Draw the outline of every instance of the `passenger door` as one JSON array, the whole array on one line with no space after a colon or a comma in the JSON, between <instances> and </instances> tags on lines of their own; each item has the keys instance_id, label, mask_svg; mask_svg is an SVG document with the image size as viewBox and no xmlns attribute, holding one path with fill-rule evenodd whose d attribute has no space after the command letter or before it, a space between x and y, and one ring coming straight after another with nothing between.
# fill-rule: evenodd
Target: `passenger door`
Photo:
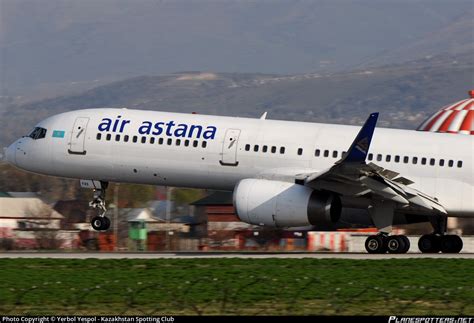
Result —
<instances>
[{"instance_id":1,"label":"passenger door","mask_svg":"<svg viewBox=\"0 0 474 323\"><path fill-rule=\"evenodd\" d=\"M222 152L222 156L220 164L226 166L237 166L238 164L237 155L238 141L240 134L240 129L227 129L224 140L223 145Z\"/></svg>"},{"instance_id":2,"label":"passenger door","mask_svg":"<svg viewBox=\"0 0 474 323\"><path fill-rule=\"evenodd\" d=\"M86 155L85 144L85 139L87 127L88 121L89 123L89 118L83 117L78 117L75 121L72 131L71 135L71 139L69 144L69 148L68 153L72 154Z\"/></svg>"}]
</instances>

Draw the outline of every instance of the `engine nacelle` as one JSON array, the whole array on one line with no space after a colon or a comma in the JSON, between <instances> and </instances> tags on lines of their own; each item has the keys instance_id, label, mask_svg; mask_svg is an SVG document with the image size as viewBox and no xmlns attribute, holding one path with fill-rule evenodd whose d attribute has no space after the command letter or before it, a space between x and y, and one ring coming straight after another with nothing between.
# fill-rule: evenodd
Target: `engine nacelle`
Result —
<instances>
[{"instance_id":1,"label":"engine nacelle","mask_svg":"<svg viewBox=\"0 0 474 323\"><path fill-rule=\"evenodd\" d=\"M258 179L244 179L238 183L234 190L233 199L237 214L241 221L252 224L276 227L298 227L302 226L327 224L337 222L341 214L341 200L337 195L325 192L313 190L305 186L287 182Z\"/></svg>"}]
</instances>

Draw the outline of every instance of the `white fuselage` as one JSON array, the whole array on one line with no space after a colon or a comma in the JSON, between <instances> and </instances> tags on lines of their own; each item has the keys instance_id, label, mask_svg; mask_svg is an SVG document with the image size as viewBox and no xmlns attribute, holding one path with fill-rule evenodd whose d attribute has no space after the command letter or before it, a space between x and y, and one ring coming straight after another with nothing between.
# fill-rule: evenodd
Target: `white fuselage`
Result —
<instances>
[{"instance_id":1,"label":"white fuselage","mask_svg":"<svg viewBox=\"0 0 474 323\"><path fill-rule=\"evenodd\" d=\"M267 178L293 182L296 174L317 172L332 166L348 148L360 128L354 126L187 114L121 109L91 109L62 113L40 122L38 126L47 130L45 137L37 140L27 137L21 138L8 148L7 155L8 160L19 167L36 173L73 178L214 189L231 191L240 180L247 178ZM373 158L367 161L396 172L414 182L413 187L438 199L451 216L474 216L474 165L473 161L474 145L473 136L435 133L381 128L376 128L370 149ZM133 142L133 136L137 136L137 142Z\"/></svg>"}]
</instances>

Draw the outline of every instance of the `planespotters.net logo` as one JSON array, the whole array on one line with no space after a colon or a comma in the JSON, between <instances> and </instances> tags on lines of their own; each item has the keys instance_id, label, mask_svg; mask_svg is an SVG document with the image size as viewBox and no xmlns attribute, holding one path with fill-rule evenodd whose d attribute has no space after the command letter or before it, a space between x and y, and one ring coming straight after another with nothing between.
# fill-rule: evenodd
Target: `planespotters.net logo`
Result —
<instances>
[{"instance_id":1,"label":"planespotters.net logo","mask_svg":"<svg viewBox=\"0 0 474 323\"><path fill-rule=\"evenodd\" d=\"M404 317L390 316L387 323L474 323L474 317Z\"/></svg>"}]
</instances>

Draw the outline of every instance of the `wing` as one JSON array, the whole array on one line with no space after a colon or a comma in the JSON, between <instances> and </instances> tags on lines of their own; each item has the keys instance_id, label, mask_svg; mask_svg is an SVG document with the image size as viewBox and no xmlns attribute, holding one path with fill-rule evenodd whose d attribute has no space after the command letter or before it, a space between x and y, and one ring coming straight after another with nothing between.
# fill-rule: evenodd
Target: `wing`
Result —
<instances>
[{"instance_id":1,"label":"wing","mask_svg":"<svg viewBox=\"0 0 474 323\"><path fill-rule=\"evenodd\" d=\"M395 203L397 209L404 208L414 210L419 210L425 213L434 215L447 213L445 209L436 199L408 186L414 182L406 178L399 176L399 173L383 168L372 163L367 164L366 160L379 113L373 113L369 117L353 142L346 154L330 168L321 172L316 173L300 174L296 176L296 183L304 185L317 190L323 190L336 193L342 196L353 197L368 197L373 201L390 201Z\"/></svg>"}]
</instances>

